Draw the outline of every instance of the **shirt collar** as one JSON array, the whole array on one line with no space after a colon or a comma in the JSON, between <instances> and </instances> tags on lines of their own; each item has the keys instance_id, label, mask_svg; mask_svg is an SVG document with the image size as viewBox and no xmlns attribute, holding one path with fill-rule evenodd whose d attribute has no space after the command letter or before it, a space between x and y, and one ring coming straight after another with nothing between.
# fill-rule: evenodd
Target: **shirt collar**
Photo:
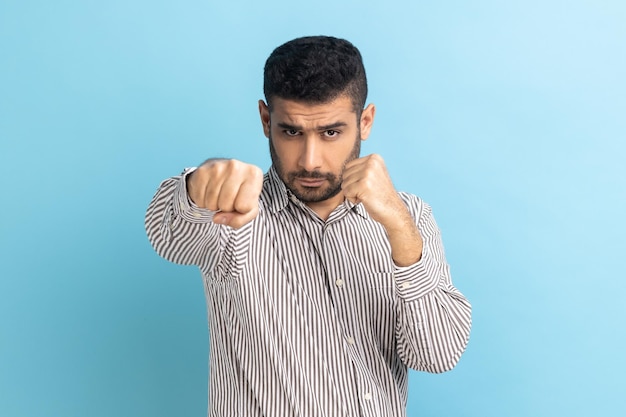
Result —
<instances>
[{"instance_id":1,"label":"shirt collar","mask_svg":"<svg viewBox=\"0 0 626 417\"><path fill-rule=\"evenodd\" d=\"M362 217L366 219L367 219L371 218L365 209L362 203L359 203L355 204L346 199L344 199L344 206L345 206L352 211L358 214Z\"/></svg>"},{"instance_id":2,"label":"shirt collar","mask_svg":"<svg viewBox=\"0 0 626 417\"><path fill-rule=\"evenodd\" d=\"M271 166L265 177L263 190L261 195L261 199L273 215L284 209L287 205L289 201L289 195L290 193L283 182L279 177L273 165Z\"/></svg>"}]
</instances>

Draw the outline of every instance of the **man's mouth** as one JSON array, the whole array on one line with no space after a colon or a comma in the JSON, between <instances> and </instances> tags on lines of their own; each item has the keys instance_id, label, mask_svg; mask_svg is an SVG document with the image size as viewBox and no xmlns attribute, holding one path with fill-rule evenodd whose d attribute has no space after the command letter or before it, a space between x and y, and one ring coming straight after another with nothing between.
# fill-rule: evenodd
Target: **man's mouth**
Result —
<instances>
[{"instance_id":1,"label":"man's mouth","mask_svg":"<svg viewBox=\"0 0 626 417\"><path fill-rule=\"evenodd\" d=\"M303 187L318 187L322 185L326 180L323 178L316 178L298 177L297 180Z\"/></svg>"}]
</instances>

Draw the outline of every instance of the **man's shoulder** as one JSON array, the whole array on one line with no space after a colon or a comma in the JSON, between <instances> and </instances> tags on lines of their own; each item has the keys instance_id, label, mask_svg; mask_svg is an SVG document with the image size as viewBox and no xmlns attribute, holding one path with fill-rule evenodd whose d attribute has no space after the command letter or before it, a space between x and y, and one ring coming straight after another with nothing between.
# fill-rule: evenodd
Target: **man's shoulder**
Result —
<instances>
[{"instance_id":1,"label":"man's shoulder","mask_svg":"<svg viewBox=\"0 0 626 417\"><path fill-rule=\"evenodd\" d=\"M399 190L398 194L401 199L407 207L410 212L415 219L420 218L423 214L431 212L431 206L420 197L414 194L408 192L400 191Z\"/></svg>"},{"instance_id":2,"label":"man's shoulder","mask_svg":"<svg viewBox=\"0 0 626 417\"><path fill-rule=\"evenodd\" d=\"M426 204L422 198L412 193L403 191L399 191L397 192L399 196L405 203L409 202L413 204Z\"/></svg>"}]
</instances>

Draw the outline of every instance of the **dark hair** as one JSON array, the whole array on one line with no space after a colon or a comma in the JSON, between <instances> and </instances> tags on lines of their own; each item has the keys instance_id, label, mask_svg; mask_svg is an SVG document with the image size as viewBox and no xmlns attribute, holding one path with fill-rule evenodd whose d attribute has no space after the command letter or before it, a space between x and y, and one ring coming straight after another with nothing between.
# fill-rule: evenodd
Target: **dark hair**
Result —
<instances>
[{"instance_id":1,"label":"dark hair","mask_svg":"<svg viewBox=\"0 0 626 417\"><path fill-rule=\"evenodd\" d=\"M349 42L345 40L327 36L313 36L294 39L276 48L266 61L264 69L264 92L267 103L271 111L273 98L278 97L284 99L318 104L328 102L344 94L351 98L355 110L358 116L364 108L367 95L367 82L361 54L358 49Z\"/></svg>"}]
</instances>

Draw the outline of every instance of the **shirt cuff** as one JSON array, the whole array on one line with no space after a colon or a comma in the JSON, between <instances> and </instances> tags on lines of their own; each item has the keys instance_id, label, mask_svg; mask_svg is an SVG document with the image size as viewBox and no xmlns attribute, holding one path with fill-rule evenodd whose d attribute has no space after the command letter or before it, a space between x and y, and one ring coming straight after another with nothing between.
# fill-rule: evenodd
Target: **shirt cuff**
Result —
<instances>
[{"instance_id":1,"label":"shirt cuff","mask_svg":"<svg viewBox=\"0 0 626 417\"><path fill-rule=\"evenodd\" d=\"M197 168L193 167L184 170L180 177L180 180L177 187L174 191L173 202L173 210L176 215L191 223L207 223L212 222L214 215L218 212L198 207L189 197L187 189L187 177Z\"/></svg>"},{"instance_id":2,"label":"shirt cuff","mask_svg":"<svg viewBox=\"0 0 626 417\"><path fill-rule=\"evenodd\" d=\"M412 265L404 267L400 267L396 266L395 275L396 290L398 297L406 301L415 301L437 288L439 281L437 270L432 260L431 261L425 249L419 262Z\"/></svg>"}]
</instances>

